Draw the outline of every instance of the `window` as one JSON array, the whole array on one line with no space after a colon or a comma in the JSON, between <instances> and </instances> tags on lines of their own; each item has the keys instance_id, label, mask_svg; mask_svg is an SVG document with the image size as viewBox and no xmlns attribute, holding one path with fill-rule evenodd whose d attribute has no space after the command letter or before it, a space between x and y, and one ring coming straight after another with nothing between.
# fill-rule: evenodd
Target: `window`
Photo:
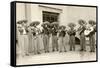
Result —
<instances>
[{"instance_id":1,"label":"window","mask_svg":"<svg viewBox=\"0 0 100 68\"><path fill-rule=\"evenodd\" d=\"M43 16L43 22L47 21L51 23L54 22L58 22L59 13L50 12L44 11L42 12Z\"/></svg>"}]
</instances>

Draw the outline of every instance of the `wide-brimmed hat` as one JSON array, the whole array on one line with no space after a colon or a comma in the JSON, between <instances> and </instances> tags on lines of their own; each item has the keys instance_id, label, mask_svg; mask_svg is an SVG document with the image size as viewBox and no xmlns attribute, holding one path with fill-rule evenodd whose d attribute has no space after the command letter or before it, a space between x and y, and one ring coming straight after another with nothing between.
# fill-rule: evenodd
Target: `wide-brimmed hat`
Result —
<instances>
[{"instance_id":1,"label":"wide-brimmed hat","mask_svg":"<svg viewBox=\"0 0 100 68\"><path fill-rule=\"evenodd\" d=\"M53 22L52 25L59 25L59 23L57 22Z\"/></svg>"},{"instance_id":2,"label":"wide-brimmed hat","mask_svg":"<svg viewBox=\"0 0 100 68\"><path fill-rule=\"evenodd\" d=\"M17 24L17 27L20 28L23 26L21 24Z\"/></svg>"},{"instance_id":3,"label":"wide-brimmed hat","mask_svg":"<svg viewBox=\"0 0 100 68\"><path fill-rule=\"evenodd\" d=\"M46 21L42 23L45 25L50 25L50 22Z\"/></svg>"},{"instance_id":4,"label":"wide-brimmed hat","mask_svg":"<svg viewBox=\"0 0 100 68\"><path fill-rule=\"evenodd\" d=\"M26 23L27 23L27 20L20 20L16 23L18 24L22 24L23 22Z\"/></svg>"},{"instance_id":5,"label":"wide-brimmed hat","mask_svg":"<svg viewBox=\"0 0 100 68\"><path fill-rule=\"evenodd\" d=\"M30 27L31 26L37 25L36 26L40 24L40 22L38 21L34 21L30 23Z\"/></svg>"},{"instance_id":6,"label":"wide-brimmed hat","mask_svg":"<svg viewBox=\"0 0 100 68\"><path fill-rule=\"evenodd\" d=\"M86 24L86 21L81 19L77 21L79 22L78 23L81 25Z\"/></svg>"},{"instance_id":7,"label":"wide-brimmed hat","mask_svg":"<svg viewBox=\"0 0 100 68\"><path fill-rule=\"evenodd\" d=\"M88 23L92 25L95 25L97 23L93 20L89 20Z\"/></svg>"},{"instance_id":8,"label":"wide-brimmed hat","mask_svg":"<svg viewBox=\"0 0 100 68\"><path fill-rule=\"evenodd\" d=\"M58 22L54 22L50 25L58 27L59 25L59 23Z\"/></svg>"},{"instance_id":9,"label":"wide-brimmed hat","mask_svg":"<svg viewBox=\"0 0 100 68\"><path fill-rule=\"evenodd\" d=\"M40 26L45 27L47 24L47 27L51 25L48 21L44 21L46 22L42 22L44 23Z\"/></svg>"},{"instance_id":10,"label":"wide-brimmed hat","mask_svg":"<svg viewBox=\"0 0 100 68\"><path fill-rule=\"evenodd\" d=\"M58 29L63 29L61 28L66 29L66 26L62 25L58 27L60 28Z\"/></svg>"},{"instance_id":11,"label":"wide-brimmed hat","mask_svg":"<svg viewBox=\"0 0 100 68\"><path fill-rule=\"evenodd\" d=\"M76 25L76 24L71 22L71 23L68 24L69 27L75 27Z\"/></svg>"}]
</instances>

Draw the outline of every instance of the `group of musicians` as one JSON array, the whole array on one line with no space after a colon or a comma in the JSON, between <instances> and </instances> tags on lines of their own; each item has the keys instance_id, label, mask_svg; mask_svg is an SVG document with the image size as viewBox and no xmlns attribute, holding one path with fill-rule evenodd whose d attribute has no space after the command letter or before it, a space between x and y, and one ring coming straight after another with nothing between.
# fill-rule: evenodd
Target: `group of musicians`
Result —
<instances>
[{"instance_id":1,"label":"group of musicians","mask_svg":"<svg viewBox=\"0 0 100 68\"><path fill-rule=\"evenodd\" d=\"M43 22L43 25L42 23L40 27L39 24L40 26L40 22L39 21L35 21L29 24L27 22L29 21L25 20L20 20L22 21L18 21L17 24L17 44L18 44L17 48L19 52L20 55L22 56L26 56L34 54L37 55L35 54L40 54L42 53L41 50L44 50L45 54L46 53L57 51L62 52L64 51L65 52L67 51L66 46L67 45L63 42L67 41L64 39L67 33L69 37L69 41L70 51L75 51L75 38L76 32L78 32L80 37L80 49L81 47L80 51L86 51L86 37L90 38L89 39L89 42L90 52L95 52L95 39L96 25L95 21L91 20L88 21L89 26L90 25L87 29L87 25L85 21L83 20L79 20L78 23L80 26L77 30L75 28L76 24L74 23L69 23L68 26L70 29L68 30L67 31L66 26L62 25L59 25L58 22L49 23L48 21ZM86 29L87 30L91 31L87 34L85 34ZM50 50L50 44L51 45L51 52Z\"/></svg>"}]
</instances>

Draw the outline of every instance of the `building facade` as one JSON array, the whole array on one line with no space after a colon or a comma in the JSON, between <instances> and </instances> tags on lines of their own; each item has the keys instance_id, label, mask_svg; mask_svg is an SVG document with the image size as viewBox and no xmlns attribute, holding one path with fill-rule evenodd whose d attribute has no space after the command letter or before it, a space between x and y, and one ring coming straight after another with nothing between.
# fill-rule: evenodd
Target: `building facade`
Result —
<instances>
[{"instance_id":1,"label":"building facade","mask_svg":"<svg viewBox=\"0 0 100 68\"><path fill-rule=\"evenodd\" d=\"M16 8L16 17L17 15L16 20L17 21L21 20L26 19L28 20L28 24L32 22L33 21L40 21L40 25L45 21L49 21L51 23L55 21L58 21L60 25L64 25L68 28L66 29L69 29L67 25L68 23L72 22L77 24L76 29L79 27L78 22L79 19L82 19L86 21L87 23L89 20L93 20L96 21L96 8L91 7L87 7L73 6L68 6L56 5L38 4L30 4L26 3L28 4L22 3L17 3ZM78 33L77 36L78 37L79 37Z\"/></svg>"}]
</instances>

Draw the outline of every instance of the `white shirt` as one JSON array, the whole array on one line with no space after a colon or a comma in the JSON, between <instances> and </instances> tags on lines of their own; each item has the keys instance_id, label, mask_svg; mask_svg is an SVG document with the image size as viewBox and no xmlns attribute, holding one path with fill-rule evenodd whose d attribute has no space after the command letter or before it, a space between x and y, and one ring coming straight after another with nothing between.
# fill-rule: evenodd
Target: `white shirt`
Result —
<instances>
[{"instance_id":1,"label":"white shirt","mask_svg":"<svg viewBox=\"0 0 100 68\"><path fill-rule=\"evenodd\" d=\"M24 34L26 34L25 26L24 28L22 25L23 33Z\"/></svg>"}]
</instances>

